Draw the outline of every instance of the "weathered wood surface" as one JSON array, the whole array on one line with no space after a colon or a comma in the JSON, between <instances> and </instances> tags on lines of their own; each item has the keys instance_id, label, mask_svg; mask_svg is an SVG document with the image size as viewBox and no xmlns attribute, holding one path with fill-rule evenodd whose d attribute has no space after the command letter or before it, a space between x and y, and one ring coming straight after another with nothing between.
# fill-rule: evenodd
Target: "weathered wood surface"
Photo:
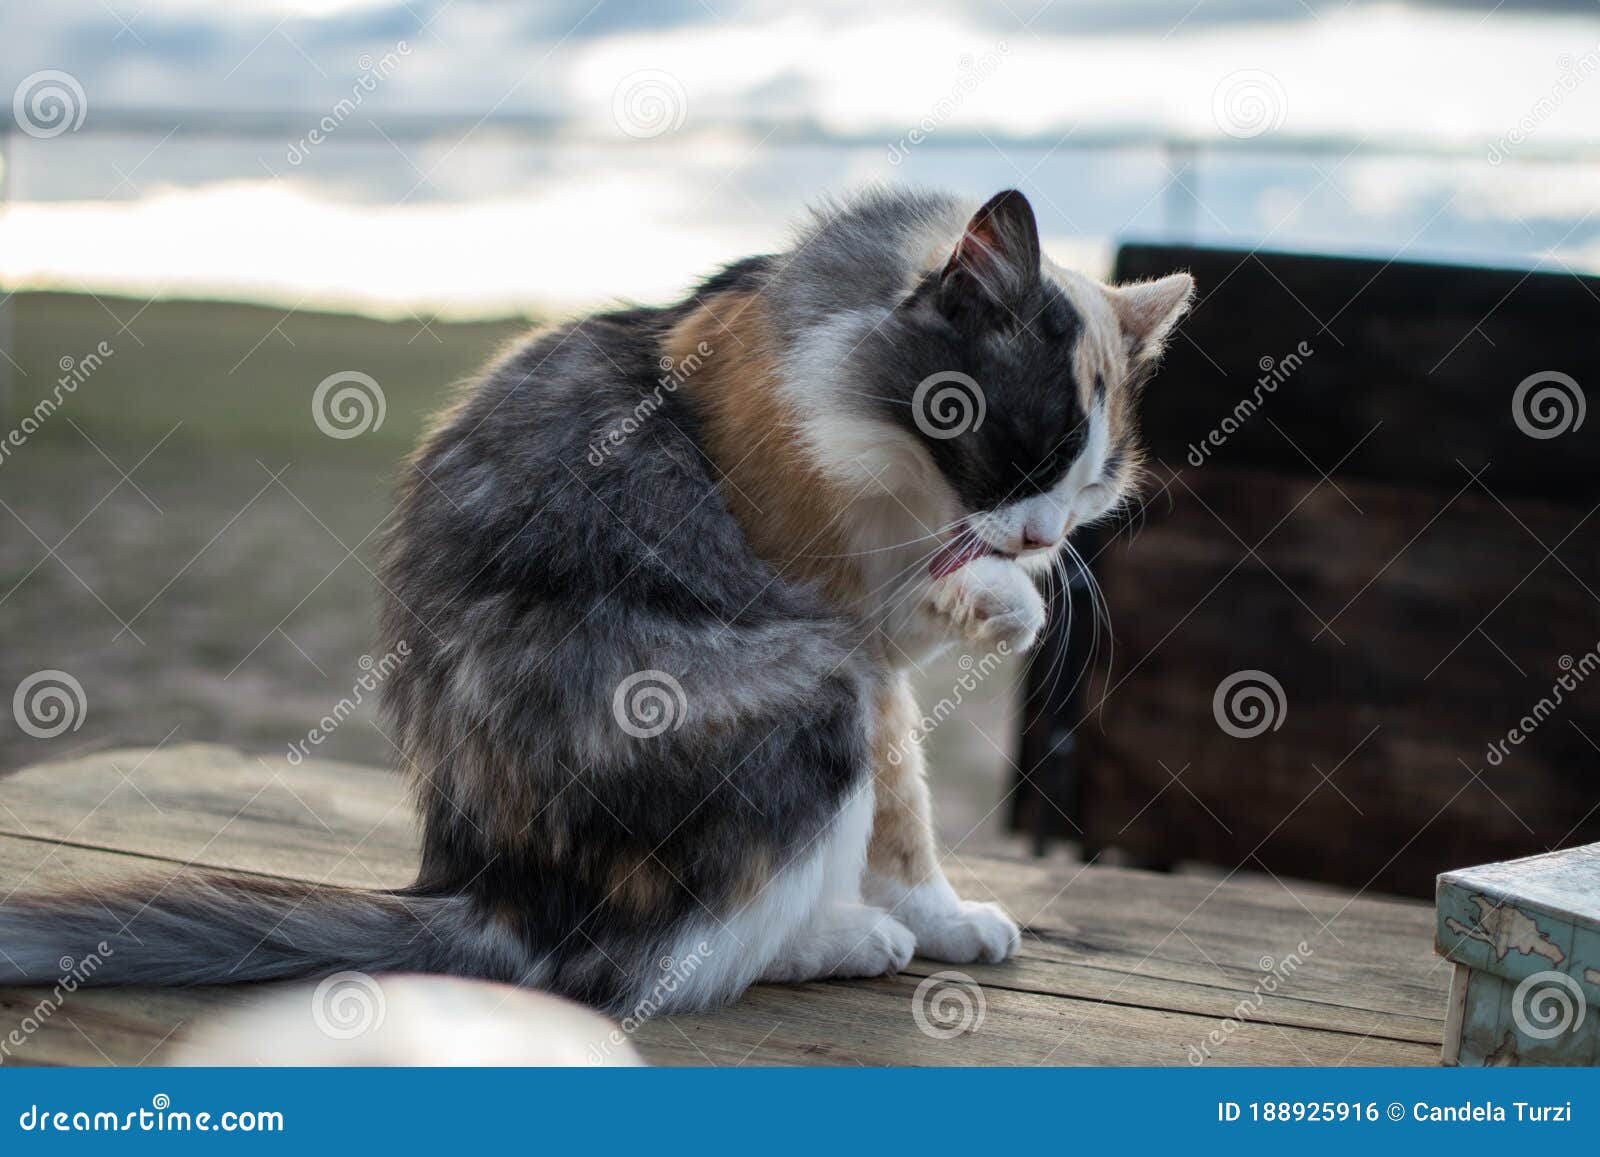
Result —
<instances>
[{"instance_id":1,"label":"weathered wood surface","mask_svg":"<svg viewBox=\"0 0 1600 1157\"><path fill-rule=\"evenodd\" d=\"M920 960L898 978L755 989L733 1008L706 1015L647 1020L634 1038L647 1059L661 1064L1171 1064L1436 1064L1449 976L1431 952L1432 914L1426 905L1382 902L1275 883L1162 875L1095 867L952 854L947 865L962 892L1003 902L1027 926L1020 959L1002 966L962 966L975 986L960 993L983 1019L948 1039L926 1035L914 1016L921 981L946 967ZM313 761L297 768L215 747L191 746L157 752L110 752L28 769L0 781L0 893L147 874L166 877L190 864L361 886L393 886L409 880L416 841L401 782L387 772ZM11 1053L10 1064L157 1064L208 1015L245 997L248 990L80 990ZM0 1038L20 1024L44 994L38 989L0 988Z\"/></svg>"},{"instance_id":2,"label":"weathered wood surface","mask_svg":"<svg viewBox=\"0 0 1600 1157\"><path fill-rule=\"evenodd\" d=\"M1600 535L1576 535L1542 566L1536 539L1555 545L1583 515L1526 502L1515 517L1461 474L1461 494L1408 492L1352 480L1314 490L1312 481L1211 465L1178 468L1135 543L1117 542L1097 563L1117 627L1117 671L1096 673L1088 701L1104 707L1080 733L1090 785L1079 821L1095 846L1268 869L1282 875L1398 894L1430 896L1436 874L1466 864L1600 839L1600 786L1591 772L1600 735L1600 687L1582 683L1521 743L1489 756L1568 672L1600 639L1600 614L1589 590L1600 571ZM1265 671L1283 687L1283 710L1278 728L1247 739L1230 735L1217 724L1213 692L1234 671Z\"/></svg>"},{"instance_id":3,"label":"weathered wood surface","mask_svg":"<svg viewBox=\"0 0 1600 1157\"><path fill-rule=\"evenodd\" d=\"M1386 260L1131 244L1118 250L1117 280L1159 276L1175 268L1189 268L1199 286L1198 301L1171 347L1157 388L1141 413L1141 425L1156 456L1177 463L1273 371L1283 379L1207 462L1309 477L1338 466L1336 480L1363 479L1450 493L1461 483L1461 469L1490 468L1484 479L1502 495L1559 501L1583 512L1600 499L1600 474L1594 470L1600 425L1576 421L1578 398L1567 388L1568 406L1545 409L1524 398L1523 420L1545 431L1565 424L1559 437L1529 438L1514 417L1513 398L1519 383L1542 370L1565 373L1590 394L1600 373L1600 278L1577 276L1559 269L1525 272Z\"/></svg>"}]
</instances>

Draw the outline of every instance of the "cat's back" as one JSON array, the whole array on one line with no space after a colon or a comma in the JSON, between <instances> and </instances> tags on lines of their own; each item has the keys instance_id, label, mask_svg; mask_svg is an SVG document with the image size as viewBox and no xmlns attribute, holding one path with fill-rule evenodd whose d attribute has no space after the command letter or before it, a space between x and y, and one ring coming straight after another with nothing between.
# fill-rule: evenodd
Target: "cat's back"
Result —
<instances>
[{"instance_id":1,"label":"cat's back","mask_svg":"<svg viewBox=\"0 0 1600 1157\"><path fill-rule=\"evenodd\" d=\"M647 604L664 617L709 615L724 623L764 612L816 611L753 554L718 489L719 476L701 446L698 419L680 387L695 367L666 360L661 340L678 316L674 310L631 309L603 313L535 334L497 359L440 420L406 467L397 517L386 551L387 579L400 618L455 614L490 601L504 609L572 607L577 614L598 612L604 602Z\"/></svg>"}]
</instances>

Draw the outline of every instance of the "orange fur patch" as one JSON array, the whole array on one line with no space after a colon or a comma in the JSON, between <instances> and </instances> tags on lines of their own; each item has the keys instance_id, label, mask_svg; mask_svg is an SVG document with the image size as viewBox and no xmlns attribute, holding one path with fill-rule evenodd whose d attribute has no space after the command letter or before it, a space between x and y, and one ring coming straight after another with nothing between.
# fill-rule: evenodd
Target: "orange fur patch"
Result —
<instances>
[{"instance_id":1,"label":"orange fur patch","mask_svg":"<svg viewBox=\"0 0 1600 1157\"><path fill-rule=\"evenodd\" d=\"M874 732L875 813L868 855L868 869L912 887L934 877L939 870L931 823L931 806L921 751L913 736L920 717L908 683L902 676L883 689L878 700Z\"/></svg>"},{"instance_id":2,"label":"orange fur patch","mask_svg":"<svg viewBox=\"0 0 1600 1157\"><path fill-rule=\"evenodd\" d=\"M721 473L720 490L756 554L786 577L819 583L834 599L845 602L862 594L863 578L845 554L849 550L842 523L848 498L813 465L800 438L798 417L780 394L778 344L759 293L743 291L720 294L703 303L670 331L664 342L665 352L679 364L698 357L700 367L684 381L684 389L705 418L706 452Z\"/></svg>"}]
</instances>

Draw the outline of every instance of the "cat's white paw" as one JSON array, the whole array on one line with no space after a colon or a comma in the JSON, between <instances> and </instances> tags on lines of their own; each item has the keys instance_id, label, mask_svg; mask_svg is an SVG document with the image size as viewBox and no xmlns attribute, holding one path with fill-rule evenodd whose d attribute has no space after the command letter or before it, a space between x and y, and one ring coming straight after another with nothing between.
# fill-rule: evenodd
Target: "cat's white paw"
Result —
<instances>
[{"instance_id":1,"label":"cat's white paw","mask_svg":"<svg viewBox=\"0 0 1600 1157\"><path fill-rule=\"evenodd\" d=\"M929 914L918 923L917 936L918 953L925 958L949 963L998 963L1013 956L1020 945L1020 927L997 905L993 903L959 900L955 908Z\"/></svg>"},{"instance_id":2,"label":"cat's white paw","mask_svg":"<svg viewBox=\"0 0 1600 1157\"><path fill-rule=\"evenodd\" d=\"M935 581L932 590L932 601L935 611L950 620L964 637L972 641L996 644L1004 642L1011 651L1024 651L1031 647L1045 626L1047 614L1044 600L1030 577L1015 561L994 556L987 556L973 560L951 575Z\"/></svg>"},{"instance_id":3,"label":"cat's white paw","mask_svg":"<svg viewBox=\"0 0 1600 1157\"><path fill-rule=\"evenodd\" d=\"M881 875L869 873L864 882L866 894L875 901L892 903L892 911L915 933L919 957L950 963L998 963L1014 955L1020 945L1019 925L995 903L962 900L941 874L909 889Z\"/></svg>"},{"instance_id":4,"label":"cat's white paw","mask_svg":"<svg viewBox=\"0 0 1600 1157\"><path fill-rule=\"evenodd\" d=\"M906 925L882 909L866 905L841 905L824 910L765 970L761 979L771 982L792 983L824 978L856 978L889 975L904 969L916 951L916 937Z\"/></svg>"},{"instance_id":5,"label":"cat's white paw","mask_svg":"<svg viewBox=\"0 0 1600 1157\"><path fill-rule=\"evenodd\" d=\"M833 975L839 977L869 977L895 974L907 967L917 948L917 939L910 929L896 918L885 913L877 919L869 931L840 963Z\"/></svg>"}]
</instances>

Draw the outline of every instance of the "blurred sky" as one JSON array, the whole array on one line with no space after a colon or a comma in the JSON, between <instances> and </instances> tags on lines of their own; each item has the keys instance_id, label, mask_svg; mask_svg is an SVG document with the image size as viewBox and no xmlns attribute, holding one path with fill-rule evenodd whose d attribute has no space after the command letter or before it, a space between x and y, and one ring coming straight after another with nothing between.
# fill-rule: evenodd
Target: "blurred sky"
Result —
<instances>
[{"instance_id":1,"label":"blurred sky","mask_svg":"<svg viewBox=\"0 0 1600 1157\"><path fill-rule=\"evenodd\" d=\"M949 0L872 4L718 0L495 2L488 0L0 0L0 93L14 96L4 158L8 203L0 222L0 277L8 288L49 285L156 295L218 295L389 312L549 310L622 297L661 301L719 262L784 243L784 223L817 197L875 180L930 182L981 195L1010 184L1026 189L1057 256L1103 273L1116 240L1130 235L1600 271L1600 140L1600 2L1438 4L1255 0Z\"/></svg>"}]
</instances>

